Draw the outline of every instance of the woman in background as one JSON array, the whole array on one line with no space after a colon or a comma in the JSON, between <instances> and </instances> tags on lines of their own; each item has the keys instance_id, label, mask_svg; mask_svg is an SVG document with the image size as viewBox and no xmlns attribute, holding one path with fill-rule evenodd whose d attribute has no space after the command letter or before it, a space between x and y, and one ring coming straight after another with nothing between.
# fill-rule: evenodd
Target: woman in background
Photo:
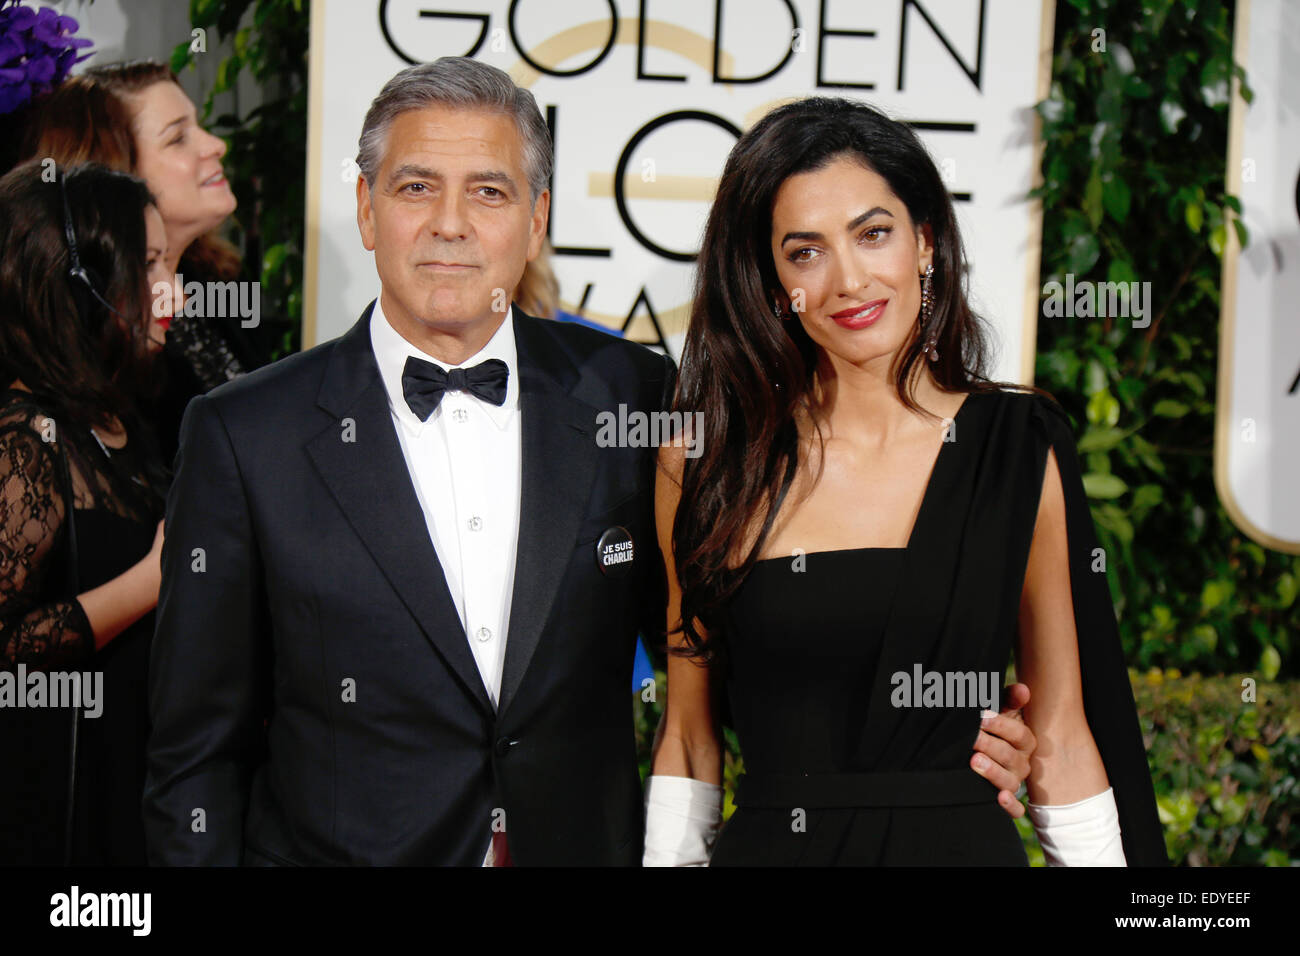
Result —
<instances>
[{"instance_id":1,"label":"woman in background","mask_svg":"<svg viewBox=\"0 0 1300 956\"><path fill-rule=\"evenodd\" d=\"M237 204L221 166L227 145L198 125L196 108L169 67L150 60L97 66L69 79L37 104L24 155L34 158L53 158L58 165L93 162L142 177L155 197L167 232L168 248L167 275L182 274L185 284L234 281L239 277L239 253L215 231L233 212ZM266 326L244 329L239 316L186 315L179 309L166 338L167 381L155 415L162 454L170 462L177 447L181 419L188 400L270 360Z\"/></svg>"},{"instance_id":2,"label":"woman in background","mask_svg":"<svg viewBox=\"0 0 1300 956\"><path fill-rule=\"evenodd\" d=\"M0 665L14 693L23 695L53 672L79 672L84 706L0 708L0 863L145 865L141 808L148 723L146 677L160 573L166 470L138 409L156 384L154 366L169 321L164 308L154 308L150 289L168 281L166 231L148 189L139 179L95 166L71 168L49 182L40 163L27 163L0 178Z\"/></svg>"}]
</instances>

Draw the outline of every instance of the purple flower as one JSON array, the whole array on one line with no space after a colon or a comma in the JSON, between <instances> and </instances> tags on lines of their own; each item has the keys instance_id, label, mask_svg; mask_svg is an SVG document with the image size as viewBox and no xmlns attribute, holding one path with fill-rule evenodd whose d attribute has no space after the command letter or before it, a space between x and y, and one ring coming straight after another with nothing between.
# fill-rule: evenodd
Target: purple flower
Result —
<instances>
[{"instance_id":1,"label":"purple flower","mask_svg":"<svg viewBox=\"0 0 1300 956\"><path fill-rule=\"evenodd\" d=\"M65 79L74 64L91 56L90 51L78 56L77 51L93 45L91 40L73 36L79 25L75 19L48 7L35 11L14 0L0 0L0 114L8 113L22 106L34 96L48 91Z\"/></svg>"}]
</instances>

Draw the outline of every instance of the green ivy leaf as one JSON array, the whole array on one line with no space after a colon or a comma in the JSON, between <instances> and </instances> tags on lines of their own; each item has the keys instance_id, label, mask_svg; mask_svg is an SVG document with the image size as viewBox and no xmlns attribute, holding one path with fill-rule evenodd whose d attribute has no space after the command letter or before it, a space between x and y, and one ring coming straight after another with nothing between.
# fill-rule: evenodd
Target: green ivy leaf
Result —
<instances>
[{"instance_id":1,"label":"green ivy leaf","mask_svg":"<svg viewBox=\"0 0 1300 956\"><path fill-rule=\"evenodd\" d=\"M1188 371L1182 373L1179 377L1180 381L1199 397L1204 397L1206 393L1206 387L1200 376L1193 372Z\"/></svg>"},{"instance_id":2,"label":"green ivy leaf","mask_svg":"<svg viewBox=\"0 0 1300 956\"><path fill-rule=\"evenodd\" d=\"M278 243L267 248L263 257L261 280L264 285L271 285L274 281L287 256L289 249L287 243Z\"/></svg>"},{"instance_id":3,"label":"green ivy leaf","mask_svg":"<svg viewBox=\"0 0 1300 956\"><path fill-rule=\"evenodd\" d=\"M1288 608L1295 602L1298 590L1296 577L1289 572L1283 572L1278 581L1277 591L1280 610Z\"/></svg>"},{"instance_id":4,"label":"green ivy leaf","mask_svg":"<svg viewBox=\"0 0 1300 956\"><path fill-rule=\"evenodd\" d=\"M1226 243L1226 230L1221 221L1219 224L1214 227L1210 233L1208 242L1211 249L1215 255L1221 257Z\"/></svg>"},{"instance_id":5,"label":"green ivy leaf","mask_svg":"<svg viewBox=\"0 0 1300 956\"><path fill-rule=\"evenodd\" d=\"M1091 428L1078 440L1077 449L1080 454L1105 451L1117 445L1125 436L1122 430L1114 428Z\"/></svg>"},{"instance_id":6,"label":"green ivy leaf","mask_svg":"<svg viewBox=\"0 0 1300 956\"><path fill-rule=\"evenodd\" d=\"M1105 367L1095 359L1089 359L1086 367L1085 388L1087 394L1091 396L1106 389L1108 379Z\"/></svg>"},{"instance_id":7,"label":"green ivy leaf","mask_svg":"<svg viewBox=\"0 0 1300 956\"><path fill-rule=\"evenodd\" d=\"M1083 207L1091 227L1095 230L1099 227L1105 210L1104 199L1104 189L1101 179L1099 167L1094 166L1085 188Z\"/></svg>"},{"instance_id":8,"label":"green ivy leaf","mask_svg":"<svg viewBox=\"0 0 1300 956\"><path fill-rule=\"evenodd\" d=\"M1199 203L1189 202L1185 208L1185 220L1189 229L1193 232L1199 232L1202 226L1204 213L1203 207Z\"/></svg>"},{"instance_id":9,"label":"green ivy leaf","mask_svg":"<svg viewBox=\"0 0 1300 956\"><path fill-rule=\"evenodd\" d=\"M211 94L217 94L228 91L234 83L234 77L238 70L238 61L236 57L232 56L222 60L218 66L215 82Z\"/></svg>"},{"instance_id":10,"label":"green ivy leaf","mask_svg":"<svg viewBox=\"0 0 1300 956\"><path fill-rule=\"evenodd\" d=\"M1163 499L1163 490L1159 485L1151 484L1143 484L1136 489L1133 498L1133 510L1146 510L1160 503Z\"/></svg>"},{"instance_id":11,"label":"green ivy leaf","mask_svg":"<svg viewBox=\"0 0 1300 956\"><path fill-rule=\"evenodd\" d=\"M1082 276L1092 269L1100 255L1100 247L1096 235L1086 232L1081 232L1070 242L1067 255L1066 272L1071 272L1078 276Z\"/></svg>"},{"instance_id":12,"label":"green ivy leaf","mask_svg":"<svg viewBox=\"0 0 1300 956\"><path fill-rule=\"evenodd\" d=\"M1157 416L1168 418L1180 418L1186 415L1189 410L1189 406L1181 402L1170 399L1162 399L1156 403L1153 409L1153 414Z\"/></svg>"},{"instance_id":13,"label":"green ivy leaf","mask_svg":"<svg viewBox=\"0 0 1300 956\"><path fill-rule=\"evenodd\" d=\"M1126 182L1118 176L1114 176L1111 181L1106 184L1104 195L1105 208L1110 217L1120 224L1124 223L1127 218L1131 201L1131 195L1130 190Z\"/></svg>"},{"instance_id":14,"label":"green ivy leaf","mask_svg":"<svg viewBox=\"0 0 1300 956\"><path fill-rule=\"evenodd\" d=\"M192 0L191 7L191 18L196 25L209 26L215 23L223 5L221 0Z\"/></svg>"},{"instance_id":15,"label":"green ivy leaf","mask_svg":"<svg viewBox=\"0 0 1300 956\"><path fill-rule=\"evenodd\" d=\"M1082 479L1086 495L1091 498L1104 499L1114 499L1124 494L1128 487L1126 483L1117 476L1107 474L1089 473L1084 475Z\"/></svg>"},{"instance_id":16,"label":"green ivy leaf","mask_svg":"<svg viewBox=\"0 0 1300 956\"><path fill-rule=\"evenodd\" d=\"M190 42L188 39L174 46L169 63L171 70L175 73L180 74L190 62L189 48Z\"/></svg>"},{"instance_id":17,"label":"green ivy leaf","mask_svg":"<svg viewBox=\"0 0 1300 956\"><path fill-rule=\"evenodd\" d=\"M1137 281L1137 276L1130 262L1124 258L1113 258L1108 268L1106 281L1114 283L1127 283Z\"/></svg>"},{"instance_id":18,"label":"green ivy leaf","mask_svg":"<svg viewBox=\"0 0 1300 956\"><path fill-rule=\"evenodd\" d=\"M1117 400L1107 391L1103 390L1092 395L1087 406L1087 415L1089 422L1095 425L1114 426L1118 421L1120 413L1120 406Z\"/></svg>"},{"instance_id":19,"label":"green ivy leaf","mask_svg":"<svg viewBox=\"0 0 1300 956\"><path fill-rule=\"evenodd\" d=\"M1216 630L1211 624L1202 624L1193 629L1192 635L1193 639L1204 652L1211 653L1217 647L1218 639L1218 635Z\"/></svg>"},{"instance_id":20,"label":"green ivy leaf","mask_svg":"<svg viewBox=\"0 0 1300 956\"><path fill-rule=\"evenodd\" d=\"M1208 612L1220 606L1230 595L1232 591L1231 582L1220 580L1212 580L1205 583L1201 597L1202 612Z\"/></svg>"},{"instance_id":21,"label":"green ivy leaf","mask_svg":"<svg viewBox=\"0 0 1300 956\"><path fill-rule=\"evenodd\" d=\"M1108 531L1126 548L1131 545L1134 537L1134 527L1122 510L1113 504L1107 503L1098 509L1095 516L1099 525Z\"/></svg>"},{"instance_id":22,"label":"green ivy leaf","mask_svg":"<svg viewBox=\"0 0 1300 956\"><path fill-rule=\"evenodd\" d=\"M1275 647L1269 645L1264 648L1260 658L1259 669L1265 681L1272 681L1276 679L1280 670L1281 662L1280 655Z\"/></svg>"}]
</instances>

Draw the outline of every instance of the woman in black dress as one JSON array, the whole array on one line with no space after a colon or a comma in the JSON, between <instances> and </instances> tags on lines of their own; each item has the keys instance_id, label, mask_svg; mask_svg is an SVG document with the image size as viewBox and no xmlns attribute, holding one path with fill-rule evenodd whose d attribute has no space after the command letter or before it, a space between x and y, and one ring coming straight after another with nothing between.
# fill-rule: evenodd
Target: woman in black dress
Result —
<instances>
[{"instance_id":1,"label":"woman in black dress","mask_svg":"<svg viewBox=\"0 0 1300 956\"><path fill-rule=\"evenodd\" d=\"M1139 726L1082 484L1068 421L1054 401L1032 390L1000 387L984 378L984 340L964 293L965 263L951 201L930 156L910 129L857 102L816 98L778 107L742 137L728 160L703 238L695 303L678 381L677 408L702 414L702 455L688 460L679 448L664 448L657 495L659 535L671 584L669 692L650 786L669 780L671 798L648 798L647 852L702 856L715 818L721 756L714 691L724 686L745 764L733 814L712 850L711 864L890 865L1026 864L1021 840L993 785L970 764L982 717L1014 649L1018 676L1034 693L1023 717L1038 741L1027 782L1031 817L1050 862L1071 865L1167 863Z\"/></svg>"},{"instance_id":2,"label":"woman in black dress","mask_svg":"<svg viewBox=\"0 0 1300 956\"><path fill-rule=\"evenodd\" d=\"M145 865L141 804L148 725L146 682L154 610L158 597L166 473L150 435L137 416L138 400L148 392L167 322L164 308L154 309L150 289L166 279L166 232L147 188L137 179L96 166L73 168L49 182L40 163L29 163L0 178L0 553L0 766L0 864ZM91 709L72 706L17 707L16 694L33 703L32 688L56 673L77 672L96 691Z\"/></svg>"}]
</instances>

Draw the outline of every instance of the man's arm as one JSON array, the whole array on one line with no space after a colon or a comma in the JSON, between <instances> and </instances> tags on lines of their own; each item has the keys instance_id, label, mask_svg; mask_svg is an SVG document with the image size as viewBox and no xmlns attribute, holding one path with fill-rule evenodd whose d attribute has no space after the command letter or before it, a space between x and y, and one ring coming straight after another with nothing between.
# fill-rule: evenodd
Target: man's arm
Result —
<instances>
[{"instance_id":1,"label":"man's arm","mask_svg":"<svg viewBox=\"0 0 1300 956\"><path fill-rule=\"evenodd\" d=\"M241 857L244 819L253 772L263 756L270 674L267 614L260 556L251 526L242 479L229 436L213 401L201 395L190 402L183 420L175 478L167 499L161 587L149 675L151 726L143 807L149 860L152 865L239 865Z\"/></svg>"}]
</instances>

